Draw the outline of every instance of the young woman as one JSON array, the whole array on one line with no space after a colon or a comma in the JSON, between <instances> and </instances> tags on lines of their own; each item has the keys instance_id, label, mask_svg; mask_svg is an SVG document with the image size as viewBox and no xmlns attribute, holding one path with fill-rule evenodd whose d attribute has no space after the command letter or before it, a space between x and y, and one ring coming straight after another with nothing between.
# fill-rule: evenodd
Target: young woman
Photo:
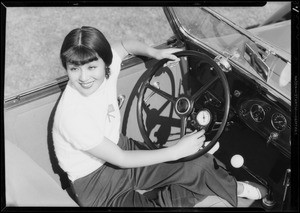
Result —
<instances>
[{"instance_id":1,"label":"young woman","mask_svg":"<svg viewBox=\"0 0 300 213\"><path fill-rule=\"evenodd\" d=\"M218 195L237 207L237 195L254 199L260 199L263 193L249 184L238 182L227 172L224 165L208 153L196 159L186 162L164 163L170 161L175 161L179 159L196 153L201 147L205 140L204 130L188 134L181 138L177 144L167 148L155 150L147 150L144 144L128 138L119 133L120 121L120 114L117 101L117 81L121 66L122 59L129 54L148 56L158 59L169 58L171 63L179 60L173 53L180 49L156 49L134 40L128 40L110 45L103 34L98 30L92 27L83 27L72 30L66 37L63 42L60 55L62 63L68 74L69 80L57 107L53 128L53 135L55 150L60 166L67 173L80 206L123 207L188 207L193 206L207 195ZM151 198L135 190L153 190L157 191L155 198Z\"/></svg>"}]
</instances>

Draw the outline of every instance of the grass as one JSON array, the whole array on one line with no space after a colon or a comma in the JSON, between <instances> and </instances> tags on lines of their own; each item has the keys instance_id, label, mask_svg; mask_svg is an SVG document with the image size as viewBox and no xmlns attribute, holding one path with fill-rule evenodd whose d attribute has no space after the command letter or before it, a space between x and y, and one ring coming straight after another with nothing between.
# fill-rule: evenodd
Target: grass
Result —
<instances>
[{"instance_id":1,"label":"grass","mask_svg":"<svg viewBox=\"0 0 300 213\"><path fill-rule=\"evenodd\" d=\"M24 90L65 75L65 71L60 64L59 55L61 44L66 34L73 29L85 25L94 26L103 32L110 42L124 38L132 37L140 40L152 46L159 44L167 40L173 34L161 7L69 7L65 8L61 7L8 7L6 21L5 62L5 98ZM215 10L236 23L244 27L250 26L260 22L275 12L284 2L270 2L265 7L257 8L250 7L244 8L232 7L214 8Z\"/></svg>"}]
</instances>

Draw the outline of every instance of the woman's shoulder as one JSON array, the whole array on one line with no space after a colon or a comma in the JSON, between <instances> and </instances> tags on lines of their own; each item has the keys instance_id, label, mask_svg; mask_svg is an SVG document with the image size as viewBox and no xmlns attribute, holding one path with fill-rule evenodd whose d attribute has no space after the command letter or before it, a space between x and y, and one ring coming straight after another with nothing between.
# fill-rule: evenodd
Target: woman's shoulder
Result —
<instances>
[{"instance_id":1,"label":"woman's shoulder","mask_svg":"<svg viewBox=\"0 0 300 213\"><path fill-rule=\"evenodd\" d=\"M58 104L55 115L55 124L56 122L58 126L60 126L77 125L78 123L76 122L85 120L90 117L88 111L84 109L85 108L81 105L75 104L77 105L67 103L63 101ZM82 122L82 124L85 123L87 122Z\"/></svg>"},{"instance_id":2,"label":"woman's shoulder","mask_svg":"<svg viewBox=\"0 0 300 213\"><path fill-rule=\"evenodd\" d=\"M81 103L78 99L78 94L76 94L76 91L67 84L67 85L58 103L56 111L62 114L66 114L70 115L75 114L79 111L81 107Z\"/></svg>"}]
</instances>

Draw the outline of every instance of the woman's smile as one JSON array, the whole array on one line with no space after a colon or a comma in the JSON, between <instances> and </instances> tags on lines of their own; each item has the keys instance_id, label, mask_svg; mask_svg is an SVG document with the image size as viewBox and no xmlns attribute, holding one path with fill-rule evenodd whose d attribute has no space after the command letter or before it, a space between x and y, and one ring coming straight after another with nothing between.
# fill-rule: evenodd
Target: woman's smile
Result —
<instances>
[{"instance_id":1,"label":"woman's smile","mask_svg":"<svg viewBox=\"0 0 300 213\"><path fill-rule=\"evenodd\" d=\"M79 82L79 83L84 89L88 89L92 87L94 82L94 80L90 81L84 82Z\"/></svg>"}]
</instances>

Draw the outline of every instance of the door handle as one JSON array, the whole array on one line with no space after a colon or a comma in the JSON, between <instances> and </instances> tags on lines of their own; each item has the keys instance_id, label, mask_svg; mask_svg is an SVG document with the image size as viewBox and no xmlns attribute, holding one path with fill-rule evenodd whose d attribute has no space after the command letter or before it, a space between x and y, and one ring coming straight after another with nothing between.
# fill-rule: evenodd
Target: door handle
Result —
<instances>
[{"instance_id":1,"label":"door handle","mask_svg":"<svg viewBox=\"0 0 300 213\"><path fill-rule=\"evenodd\" d=\"M124 95L119 95L117 98L119 108L120 110L123 105L126 98L126 96Z\"/></svg>"}]
</instances>

